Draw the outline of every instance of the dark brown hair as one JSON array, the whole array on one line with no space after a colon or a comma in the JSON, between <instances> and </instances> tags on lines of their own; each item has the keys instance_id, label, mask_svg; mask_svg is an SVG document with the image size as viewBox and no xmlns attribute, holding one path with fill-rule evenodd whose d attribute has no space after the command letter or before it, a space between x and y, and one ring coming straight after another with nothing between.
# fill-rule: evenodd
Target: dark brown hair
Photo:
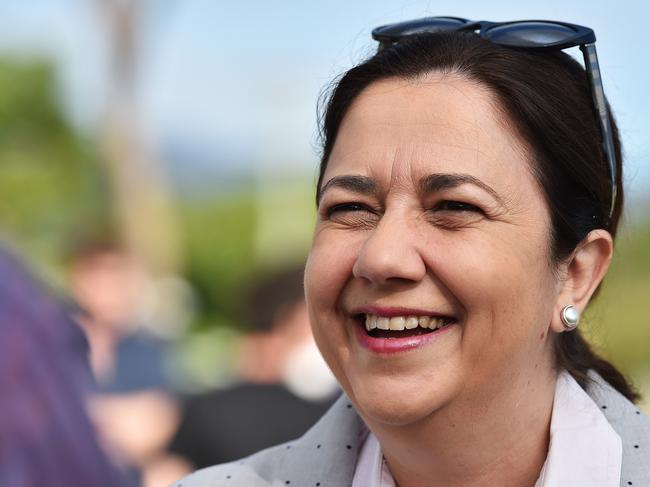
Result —
<instances>
[{"instance_id":1,"label":"dark brown hair","mask_svg":"<svg viewBox=\"0 0 650 487\"><path fill-rule=\"evenodd\" d=\"M586 73L579 63L562 51L541 52L500 46L471 33L452 32L413 36L383 50L346 72L327 93L320 123L322 151L317 193L318 200L323 176L342 121L354 101L365 88L377 81L389 78L416 78L431 72L458 74L489 88L496 97L507 120L529 147L534 175L544 192L551 215L550 254L552 261L557 264L568 258L580 242L594 229L605 229L615 237L623 206L622 167L621 146L617 126L611 116L617 163L617 194L614 211L610 218L611 183L598 120L593 104ZM595 371L630 400L638 400L638 395L615 367L595 353L578 329L558 335L555 345L556 366L569 372L584 389L588 386L588 370Z\"/></svg>"}]
</instances>

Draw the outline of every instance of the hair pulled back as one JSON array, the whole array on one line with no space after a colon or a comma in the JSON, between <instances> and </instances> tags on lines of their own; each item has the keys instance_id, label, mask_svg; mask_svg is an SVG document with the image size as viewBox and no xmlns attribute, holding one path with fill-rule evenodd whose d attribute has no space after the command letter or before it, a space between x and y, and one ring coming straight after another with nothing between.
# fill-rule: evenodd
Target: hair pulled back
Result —
<instances>
[{"instance_id":1,"label":"hair pulled back","mask_svg":"<svg viewBox=\"0 0 650 487\"><path fill-rule=\"evenodd\" d=\"M317 190L317 201L324 173L342 121L354 101L366 87L375 82L390 78L414 79L432 72L459 75L489 88L499 102L505 121L528 146L533 173L543 191L550 213L550 258L556 266L569 257L581 241L594 229L604 229L615 237L623 205L622 168L621 146L617 126L610 114L617 164L617 194L613 212L610 218L611 188L607 158L602 147L602 139L598 117L594 109L586 73L579 63L562 51L541 52L500 46L471 33L444 32L410 37L382 50L348 71L335 83L325 99L324 111L319 118L322 143L322 151ZM589 382L588 371L593 370L629 399L636 400L638 396L621 373L611 364L596 354L577 329L557 335L555 346L555 360L558 369L566 369L584 389Z\"/></svg>"}]
</instances>

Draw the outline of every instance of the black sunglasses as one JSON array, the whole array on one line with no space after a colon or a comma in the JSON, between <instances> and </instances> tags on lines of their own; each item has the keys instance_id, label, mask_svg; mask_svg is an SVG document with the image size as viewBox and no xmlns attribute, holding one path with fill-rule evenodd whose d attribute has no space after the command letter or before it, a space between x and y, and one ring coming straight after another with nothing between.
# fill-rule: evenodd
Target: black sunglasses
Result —
<instances>
[{"instance_id":1,"label":"black sunglasses","mask_svg":"<svg viewBox=\"0 0 650 487\"><path fill-rule=\"evenodd\" d=\"M465 31L472 32L497 44L510 47L538 50L558 50L579 46L582 52L595 108L599 116L605 154L608 159L612 191L609 215L611 219L616 199L616 160L611 126L603 88L595 45L596 38L592 29L570 23L542 20L529 20L502 22L476 21L454 17L429 17L377 27L372 32L372 38L380 42L379 51L410 36L446 31Z\"/></svg>"}]
</instances>

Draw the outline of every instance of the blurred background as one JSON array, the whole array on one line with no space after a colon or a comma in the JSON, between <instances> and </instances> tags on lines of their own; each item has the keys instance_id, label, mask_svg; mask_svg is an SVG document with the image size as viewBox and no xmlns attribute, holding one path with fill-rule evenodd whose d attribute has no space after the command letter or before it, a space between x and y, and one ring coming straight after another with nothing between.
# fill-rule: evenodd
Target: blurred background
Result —
<instances>
[{"instance_id":1,"label":"blurred background","mask_svg":"<svg viewBox=\"0 0 650 487\"><path fill-rule=\"evenodd\" d=\"M319 149L316 119L318 96L336 76L374 51L369 30L380 24L429 15L450 15L495 20L547 18L588 25L595 30L605 89L620 126L626 158L627 209L613 267L584 327L600 350L629 375L650 402L650 323L643 305L650 296L650 101L650 70L642 53L648 2L549 1L529 5L508 1L347 1L93 0L0 0L0 233L5 245L14 249L49 286L78 303L78 319L90 340L92 368L100 388L90 413L103 435L101 442L145 486L165 485L184 470L216 461L195 450L203 423L194 425L187 417L198 418L216 404L233 404L224 417L238 410L238 401L281 384L283 389L262 392L279 404L299 398L305 428L335 397L335 388L310 340L300 296L300 269L308 250L315 213L313 199ZM276 356L291 357L290 363L277 363ZM203 450L218 451L216 444L205 444ZM259 386L253 391L240 387L242 383ZM291 373L306 369L306 379Z\"/></svg>"}]
</instances>

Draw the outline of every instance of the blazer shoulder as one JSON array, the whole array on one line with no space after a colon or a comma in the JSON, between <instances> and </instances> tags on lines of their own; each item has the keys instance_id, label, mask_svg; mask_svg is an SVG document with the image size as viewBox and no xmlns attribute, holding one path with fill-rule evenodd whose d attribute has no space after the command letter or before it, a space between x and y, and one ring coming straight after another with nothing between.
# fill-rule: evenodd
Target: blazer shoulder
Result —
<instances>
[{"instance_id":1,"label":"blazer shoulder","mask_svg":"<svg viewBox=\"0 0 650 487\"><path fill-rule=\"evenodd\" d=\"M284 445L280 445L259 452L252 456L241 460L209 467L199 470L174 483L171 487L257 487L266 487L287 486L286 479L275 478L267 474L272 473L273 466L282 463L282 449L287 447Z\"/></svg>"},{"instance_id":2,"label":"blazer shoulder","mask_svg":"<svg viewBox=\"0 0 650 487\"><path fill-rule=\"evenodd\" d=\"M599 407L611 426L621 438L622 446L622 457L621 486L650 485L650 418L646 415L634 404L616 390L599 375L593 372L589 374L592 380L588 387L587 392Z\"/></svg>"},{"instance_id":3,"label":"blazer shoulder","mask_svg":"<svg viewBox=\"0 0 650 487\"><path fill-rule=\"evenodd\" d=\"M198 471L171 485L171 487L267 487L306 486L337 487L351 484L359 448L362 429L362 423L348 399L343 395L319 421L301 438L259 452L242 460L206 468Z\"/></svg>"}]
</instances>

